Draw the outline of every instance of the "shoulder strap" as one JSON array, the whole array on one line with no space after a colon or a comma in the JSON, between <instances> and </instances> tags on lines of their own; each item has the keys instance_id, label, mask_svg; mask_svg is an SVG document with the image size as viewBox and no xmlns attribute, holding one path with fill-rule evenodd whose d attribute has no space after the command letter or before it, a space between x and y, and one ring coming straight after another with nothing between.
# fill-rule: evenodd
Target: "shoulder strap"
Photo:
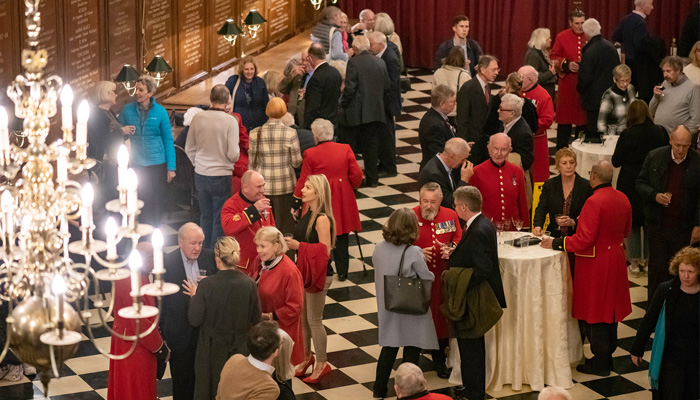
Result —
<instances>
[{"instance_id":1,"label":"shoulder strap","mask_svg":"<svg viewBox=\"0 0 700 400\"><path fill-rule=\"evenodd\" d=\"M464 71L460 71L458 75L458 79L457 83L456 92L454 93L458 93L460 88L460 86L461 76Z\"/></svg>"},{"instance_id":2,"label":"shoulder strap","mask_svg":"<svg viewBox=\"0 0 700 400\"><path fill-rule=\"evenodd\" d=\"M404 258L406 251L409 247L407 244L402 253L402 255L400 261L398 274L397 274L400 278L402 275L401 273L404 260Z\"/></svg>"},{"instance_id":3,"label":"shoulder strap","mask_svg":"<svg viewBox=\"0 0 700 400\"><path fill-rule=\"evenodd\" d=\"M240 74L237 78L237 80L232 92L231 101L231 110L233 110L235 105L235 99L236 93L241 81L241 79Z\"/></svg>"},{"instance_id":4,"label":"shoulder strap","mask_svg":"<svg viewBox=\"0 0 700 400\"><path fill-rule=\"evenodd\" d=\"M331 50L333 38L334 33L336 32L336 28L335 27L331 27L329 31L329 35L328 40L329 40L329 44L328 49L329 47L329 53L328 51L329 56L328 59L330 60L332 50Z\"/></svg>"}]
</instances>

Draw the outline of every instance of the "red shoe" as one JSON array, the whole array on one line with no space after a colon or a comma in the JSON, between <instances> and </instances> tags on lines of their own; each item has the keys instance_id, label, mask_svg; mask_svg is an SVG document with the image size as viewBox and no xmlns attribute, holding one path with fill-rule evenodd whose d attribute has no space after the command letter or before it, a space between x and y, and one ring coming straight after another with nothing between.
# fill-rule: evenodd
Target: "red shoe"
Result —
<instances>
[{"instance_id":1,"label":"red shoe","mask_svg":"<svg viewBox=\"0 0 700 400\"><path fill-rule=\"evenodd\" d=\"M326 365L321 373L318 377L314 379L310 377L310 376L302 380L303 382L308 383L318 383L321 379L323 377L331 372L331 368L329 364L326 364Z\"/></svg>"},{"instance_id":2,"label":"red shoe","mask_svg":"<svg viewBox=\"0 0 700 400\"><path fill-rule=\"evenodd\" d=\"M315 363L315 357L312 355L308 362L306 364L302 365L303 369L300 371L295 371L295 377L300 377L304 375L306 375L306 371L309 367L313 367Z\"/></svg>"}]
</instances>

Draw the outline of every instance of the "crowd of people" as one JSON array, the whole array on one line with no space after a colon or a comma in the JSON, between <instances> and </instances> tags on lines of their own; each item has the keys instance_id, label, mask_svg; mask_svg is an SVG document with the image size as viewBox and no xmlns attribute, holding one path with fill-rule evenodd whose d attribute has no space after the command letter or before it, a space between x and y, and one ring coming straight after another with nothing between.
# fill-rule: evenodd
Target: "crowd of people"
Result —
<instances>
[{"instance_id":1,"label":"crowd of people","mask_svg":"<svg viewBox=\"0 0 700 400\"><path fill-rule=\"evenodd\" d=\"M462 384L454 394L472 400L485 399L485 331L472 326L465 298L474 290L490 293L491 310L506 308L507 289L501 284L496 231L531 230L545 248L567 251L573 283L572 316L580 321L581 335L590 342L593 358L576 367L581 373L609 376L617 343L617 324L632 312L627 276L640 277L647 269L649 306L630 353L638 366L648 339L655 328L655 349L661 331L663 360L657 359L655 388L667 399L697 398L700 251L690 246L700 241L700 159L695 149L700 119L700 40L686 54L666 56L663 41L649 32L645 19L653 10L653 0L634 0L634 11L623 18L609 41L602 35L599 22L576 9L569 14L569 28L552 37L548 28L533 31L522 67L505 75L496 56L485 54L477 41L469 37L470 21L464 14L453 17L453 36L438 46L429 108L417 128L421 148L419 205L394 211L382 228L383 241L376 246L372 259L377 299L380 352L373 389L374 397L384 398L399 348L403 348L403 362L396 372L395 391L400 399L444 399L428 392L418 364L421 351L430 354L439 379L451 376L446 361L449 338L458 338ZM262 78L254 57L243 57L234 76L211 89L209 109L194 113L175 144L168 114L153 98L157 83L146 75L137 80L134 100L115 116L116 88L112 82L100 82L95 89L89 128L89 155L98 161L97 173L105 200L115 197L120 145L127 143L144 205L138 220L159 226L168 183L177 176L176 149L192 164L201 218L180 227L177 249L166 256L166 281L180 285L181 292L164 298L160 324L128 359L110 361L109 398L154 399L157 367L168 358L175 400L208 399L294 399L290 380L296 376L313 385L331 373L323 317L326 295L334 280L348 280L348 234L362 230L354 190L363 185L374 189L382 177L396 176L396 117L401 114L402 45L390 15L363 10L353 27L339 7L327 6L311 33L312 44L297 58L290 59L283 72L267 71ZM417 316L387 310L384 277L399 275L431 282L430 310ZM587 180L576 172L577 156L569 147L573 133L620 135L612 160L595 163ZM547 130L557 122L556 176L550 178ZM130 305L127 286L117 283L117 308ZM130 322L115 317L114 329L130 333ZM129 343L114 337L112 350L128 351ZM508 76L501 91L491 86L499 76ZM568 398L553 388L541 397ZM151 248L144 242L138 246L148 261ZM622 167L614 189L613 167ZM621 45L623 64L613 41Z\"/></svg>"}]
</instances>

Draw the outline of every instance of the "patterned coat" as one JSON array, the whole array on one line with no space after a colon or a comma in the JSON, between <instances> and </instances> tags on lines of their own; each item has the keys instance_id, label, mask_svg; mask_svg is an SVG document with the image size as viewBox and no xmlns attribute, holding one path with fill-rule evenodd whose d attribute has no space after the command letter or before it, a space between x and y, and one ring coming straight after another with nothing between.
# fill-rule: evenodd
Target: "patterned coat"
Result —
<instances>
[{"instance_id":1,"label":"patterned coat","mask_svg":"<svg viewBox=\"0 0 700 400\"><path fill-rule=\"evenodd\" d=\"M578 126L585 125L586 121L586 114L581 106L580 97L576 89L578 81L578 73L571 72L564 65L571 61L580 63L581 59L581 51L586 42L584 34L576 34L569 28L559 33L556 37L554 44L550 53L550 59L560 61L557 68L560 77L559 82L559 92L556 107L557 111L555 120L559 124L573 124Z\"/></svg>"},{"instance_id":2,"label":"patterned coat","mask_svg":"<svg viewBox=\"0 0 700 400\"><path fill-rule=\"evenodd\" d=\"M294 129L286 126L279 120L274 119L268 121L261 127L251 130L249 137L249 168L253 169L262 174L266 182L265 186L267 194L271 196L290 194L294 191L296 180L294 168L301 166L302 158L297 134ZM258 143L259 138L263 139Z\"/></svg>"},{"instance_id":3,"label":"patterned coat","mask_svg":"<svg viewBox=\"0 0 700 400\"><path fill-rule=\"evenodd\" d=\"M598 132L608 133L608 126L617 125L617 134L621 133L626 127L627 110L632 101L636 99L635 91L634 87L630 84L625 92L620 91L616 85L606 90L602 96L597 125Z\"/></svg>"}]
</instances>

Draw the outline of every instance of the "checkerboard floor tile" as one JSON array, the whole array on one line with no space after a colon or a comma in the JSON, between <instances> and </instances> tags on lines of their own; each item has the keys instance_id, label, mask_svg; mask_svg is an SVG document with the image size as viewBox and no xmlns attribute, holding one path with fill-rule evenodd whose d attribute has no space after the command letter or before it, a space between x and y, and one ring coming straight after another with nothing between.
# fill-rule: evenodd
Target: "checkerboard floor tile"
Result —
<instances>
[{"instance_id":1,"label":"checkerboard floor tile","mask_svg":"<svg viewBox=\"0 0 700 400\"><path fill-rule=\"evenodd\" d=\"M412 90L404 95L404 114L397 119L396 143L399 176L381 179L378 188L360 188L357 192L357 201L363 228L359 235L350 237L350 272L347 282L334 281L328 293L324 321L328 334L328 360L334 370L318 384L307 384L296 378L293 379L293 388L299 400L322 400L371 399L376 366L380 350L378 344L377 313L371 257L375 243L381 241L381 226L396 208L417 206L419 186L416 181L421 157L417 131L420 119L430 106L431 72L422 70L410 71ZM614 356L614 371L606 378L582 374L573 370L575 385L569 392L578 400L614 399L618 400L642 400L651 398L647 374L651 345L647 347L642 368L632 366L628 351L645 310L647 277L630 278L630 290L634 310L619 327L619 347ZM84 336L76 357L67 361L63 367L61 378L52 380L50 387L50 399L107 399L108 362ZM44 398L38 378L31 376L17 383L0 380L0 400ZM165 221L166 251L173 250L177 244L176 231L189 217L189 211L171 213ZM420 367L424 370L430 390L453 396L453 389L447 380L438 379L427 356L421 356ZM507 385L500 391L487 390L487 398L503 400L536 400L537 393L524 384L522 391L514 391ZM170 375L167 370L164 379L158 382L158 392L161 399L168 400L172 398ZM550 166L553 162L556 137L556 128L549 130ZM104 330L97 330L98 344L105 349L109 349L109 336ZM364 268L357 243L359 238L364 258ZM584 352L591 357L589 345L584 345ZM395 396L391 379L389 396Z\"/></svg>"}]
</instances>

